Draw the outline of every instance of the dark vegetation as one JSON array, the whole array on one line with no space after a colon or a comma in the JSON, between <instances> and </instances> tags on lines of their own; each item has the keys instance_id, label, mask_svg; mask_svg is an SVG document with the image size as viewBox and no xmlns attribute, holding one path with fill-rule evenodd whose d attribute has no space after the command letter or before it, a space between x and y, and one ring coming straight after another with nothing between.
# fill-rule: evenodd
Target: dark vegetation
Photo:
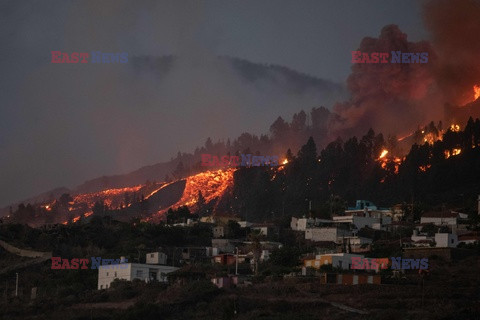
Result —
<instances>
[{"instance_id":1,"label":"dark vegetation","mask_svg":"<svg viewBox=\"0 0 480 320\"><path fill-rule=\"evenodd\" d=\"M310 138L295 157L288 149L286 157L289 161L284 170L276 171L266 167L240 168L235 174L234 190L231 199L225 199L225 209L232 207L234 212L250 219L262 220L276 218L289 213L308 214L310 201L312 201L312 215L328 218L332 214L342 213L348 203L352 204L355 199L368 199L381 206L390 206L402 202L410 217L417 219L424 210L438 210L445 206L459 208L468 214L476 212L476 202L480 189L480 120L469 119L464 131L447 130L442 139L431 144L413 145L396 172L395 163L389 160L383 169L378 158L384 148L395 151L397 139L384 139L383 134L375 134L372 129L360 139L354 137L344 142L340 139L329 144L318 154L314 140ZM446 158L445 152L452 154L454 149L462 149L460 154ZM438 130L433 123L422 130Z\"/></svg>"}]
</instances>

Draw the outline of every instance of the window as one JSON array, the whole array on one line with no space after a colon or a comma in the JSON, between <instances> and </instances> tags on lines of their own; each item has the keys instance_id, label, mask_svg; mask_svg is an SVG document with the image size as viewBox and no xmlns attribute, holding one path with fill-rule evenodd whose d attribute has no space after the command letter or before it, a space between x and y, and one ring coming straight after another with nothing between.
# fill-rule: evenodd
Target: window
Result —
<instances>
[{"instance_id":1,"label":"window","mask_svg":"<svg viewBox=\"0 0 480 320\"><path fill-rule=\"evenodd\" d=\"M103 289L103 285L100 285L100 289Z\"/></svg>"},{"instance_id":2,"label":"window","mask_svg":"<svg viewBox=\"0 0 480 320\"><path fill-rule=\"evenodd\" d=\"M143 271L141 270L137 270L136 273L136 277L139 278L143 278Z\"/></svg>"},{"instance_id":3,"label":"window","mask_svg":"<svg viewBox=\"0 0 480 320\"><path fill-rule=\"evenodd\" d=\"M117 277L117 272L115 270L114 277Z\"/></svg>"},{"instance_id":4,"label":"window","mask_svg":"<svg viewBox=\"0 0 480 320\"><path fill-rule=\"evenodd\" d=\"M154 254L152 252L150 255L151 258L154 258Z\"/></svg>"},{"instance_id":5,"label":"window","mask_svg":"<svg viewBox=\"0 0 480 320\"><path fill-rule=\"evenodd\" d=\"M109 273L107 271L106 276L109 276Z\"/></svg>"},{"instance_id":6,"label":"window","mask_svg":"<svg viewBox=\"0 0 480 320\"><path fill-rule=\"evenodd\" d=\"M451 243L453 244L454 243L454 239L451 239Z\"/></svg>"}]
</instances>

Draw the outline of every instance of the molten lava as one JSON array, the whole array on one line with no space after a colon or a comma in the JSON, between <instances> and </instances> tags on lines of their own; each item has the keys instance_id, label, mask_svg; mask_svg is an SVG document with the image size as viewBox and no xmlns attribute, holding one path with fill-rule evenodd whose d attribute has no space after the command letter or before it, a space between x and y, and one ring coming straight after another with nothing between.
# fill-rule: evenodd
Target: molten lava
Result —
<instances>
[{"instance_id":1,"label":"molten lava","mask_svg":"<svg viewBox=\"0 0 480 320\"><path fill-rule=\"evenodd\" d=\"M170 207L177 208L181 206L186 206L190 207L195 205L198 200L199 190L202 194L206 203L219 198L226 192L228 188L233 186L233 174L238 169L230 168L230 169L211 171L200 173L189 177L188 176L183 194L180 200ZM156 214L161 215L165 213L166 209L160 211Z\"/></svg>"},{"instance_id":2,"label":"molten lava","mask_svg":"<svg viewBox=\"0 0 480 320\"><path fill-rule=\"evenodd\" d=\"M125 194L129 193L133 194L139 191L142 187L142 184L137 186L113 189L109 189L98 192L92 193L81 194L74 196L74 203L77 205L83 203L87 205L90 208L98 201L110 207L119 207L125 200Z\"/></svg>"}]
</instances>

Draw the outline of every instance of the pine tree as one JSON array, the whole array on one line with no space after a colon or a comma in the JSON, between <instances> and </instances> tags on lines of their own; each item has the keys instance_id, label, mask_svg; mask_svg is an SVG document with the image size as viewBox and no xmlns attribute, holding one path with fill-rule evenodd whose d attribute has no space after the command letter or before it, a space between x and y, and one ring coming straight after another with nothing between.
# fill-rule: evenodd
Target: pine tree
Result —
<instances>
[{"instance_id":1,"label":"pine tree","mask_svg":"<svg viewBox=\"0 0 480 320\"><path fill-rule=\"evenodd\" d=\"M206 209L206 201L201 191L199 189L198 193L197 204L197 213L200 217L201 216L205 215Z\"/></svg>"}]
</instances>

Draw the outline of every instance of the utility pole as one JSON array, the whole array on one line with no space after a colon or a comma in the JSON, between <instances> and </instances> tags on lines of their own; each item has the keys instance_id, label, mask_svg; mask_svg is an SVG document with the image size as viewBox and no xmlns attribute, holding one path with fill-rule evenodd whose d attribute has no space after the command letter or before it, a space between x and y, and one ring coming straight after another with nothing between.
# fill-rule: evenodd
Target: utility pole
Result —
<instances>
[{"instance_id":1,"label":"utility pole","mask_svg":"<svg viewBox=\"0 0 480 320\"><path fill-rule=\"evenodd\" d=\"M16 285L15 296L18 297L18 273L16 273Z\"/></svg>"},{"instance_id":2,"label":"utility pole","mask_svg":"<svg viewBox=\"0 0 480 320\"><path fill-rule=\"evenodd\" d=\"M238 252L238 247L236 247L236 262L235 271L235 275L238 275L238 256L239 250Z\"/></svg>"},{"instance_id":3,"label":"utility pole","mask_svg":"<svg viewBox=\"0 0 480 320\"><path fill-rule=\"evenodd\" d=\"M422 309L424 306L424 276L422 273Z\"/></svg>"}]
</instances>

